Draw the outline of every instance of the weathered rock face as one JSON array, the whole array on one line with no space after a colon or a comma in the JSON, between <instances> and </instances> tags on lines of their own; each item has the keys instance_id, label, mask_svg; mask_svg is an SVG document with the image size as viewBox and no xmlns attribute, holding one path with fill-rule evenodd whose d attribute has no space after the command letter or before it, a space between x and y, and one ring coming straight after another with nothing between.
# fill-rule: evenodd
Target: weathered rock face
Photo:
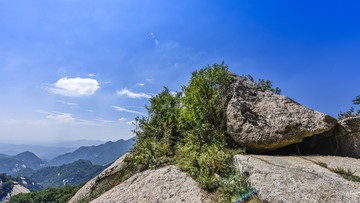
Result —
<instances>
[{"instance_id":1,"label":"weathered rock face","mask_svg":"<svg viewBox=\"0 0 360 203\"><path fill-rule=\"evenodd\" d=\"M227 111L227 131L239 145L246 147L249 152L262 152L274 150L291 144L301 142L304 138L330 131L337 124L337 120L327 115L305 107L299 104L287 97L273 93L269 91L265 91L253 82L247 81L244 77L237 76L230 88L231 99L228 104Z\"/></svg>"},{"instance_id":2,"label":"weathered rock face","mask_svg":"<svg viewBox=\"0 0 360 203\"><path fill-rule=\"evenodd\" d=\"M119 180L118 173L120 171L123 169L126 163L124 162L125 156L128 154L125 154L116 161L97 176L93 178L93 179L89 181L73 196L69 202L70 203L84 202L88 202L93 199L99 196L106 191L112 188L116 183Z\"/></svg>"},{"instance_id":3,"label":"weathered rock face","mask_svg":"<svg viewBox=\"0 0 360 203\"><path fill-rule=\"evenodd\" d=\"M101 203L140 202L167 202L171 203L180 202L189 202L193 203L202 202L212 202L208 194L201 190L193 179L183 172L182 172L175 166L169 166L154 170L148 170L134 175L130 178L122 183L103 194L98 198L92 201L94 203Z\"/></svg>"},{"instance_id":4,"label":"weathered rock face","mask_svg":"<svg viewBox=\"0 0 360 203\"><path fill-rule=\"evenodd\" d=\"M266 202L273 203L281 202L285 203L302 202L325 202L329 203L350 202L360 202L360 183L347 181L339 175L331 171L327 168L315 164L316 158L310 156L310 159L291 156L273 156L251 155L236 155L234 158L236 167L240 170L246 170L250 173L249 182L257 189L257 193L260 198ZM337 162L332 161L332 166L342 165L341 168L348 167L354 171L360 171L359 165L360 160L351 158L341 157L337 157ZM321 161L325 163L333 159L333 157L321 157ZM345 166L341 163L357 163L354 165L349 164Z\"/></svg>"},{"instance_id":5,"label":"weathered rock face","mask_svg":"<svg viewBox=\"0 0 360 203\"><path fill-rule=\"evenodd\" d=\"M31 191L25 187L21 185L16 182L14 182L14 186L10 193L2 199L0 199L0 203L4 203L9 201L11 198L12 197L18 194L24 193L28 193Z\"/></svg>"},{"instance_id":6,"label":"weathered rock face","mask_svg":"<svg viewBox=\"0 0 360 203\"><path fill-rule=\"evenodd\" d=\"M358 117L352 117L339 121L339 124L337 132L343 132L341 133L336 134L337 145L338 147L337 154L343 156L348 156L353 157L360 158L360 116Z\"/></svg>"}]
</instances>

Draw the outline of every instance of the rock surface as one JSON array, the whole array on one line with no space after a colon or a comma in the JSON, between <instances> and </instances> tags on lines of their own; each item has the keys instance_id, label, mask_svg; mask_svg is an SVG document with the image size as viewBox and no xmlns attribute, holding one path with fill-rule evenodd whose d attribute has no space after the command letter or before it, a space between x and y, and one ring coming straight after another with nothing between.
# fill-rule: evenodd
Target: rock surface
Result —
<instances>
[{"instance_id":1,"label":"rock surface","mask_svg":"<svg viewBox=\"0 0 360 203\"><path fill-rule=\"evenodd\" d=\"M201 190L193 179L183 172L182 172L175 166L168 166L155 170L148 170L135 175L117 186L106 192L96 199L90 202L99 203L142 202L167 202L171 203L182 202L189 202L193 203L204 202L212 202L208 194Z\"/></svg>"},{"instance_id":2,"label":"rock surface","mask_svg":"<svg viewBox=\"0 0 360 203\"><path fill-rule=\"evenodd\" d=\"M250 152L262 152L274 150L291 144L301 142L304 138L330 131L337 124L337 120L327 115L305 107L285 96L279 95L269 91L266 91L254 83L245 79L244 77L236 76L234 81L230 87L230 91L231 98L227 107L227 130L234 140Z\"/></svg>"},{"instance_id":3,"label":"rock surface","mask_svg":"<svg viewBox=\"0 0 360 203\"><path fill-rule=\"evenodd\" d=\"M341 132L343 133L338 133L336 136L338 148L337 153L338 155L345 156L360 158L360 118L359 116L357 117L352 117L339 121L339 124L337 132Z\"/></svg>"},{"instance_id":4,"label":"rock surface","mask_svg":"<svg viewBox=\"0 0 360 203\"><path fill-rule=\"evenodd\" d=\"M7 196L0 200L0 203L4 203L9 201L11 198L12 197L18 194L24 193L28 193L31 191L25 187L21 185L16 182L14 182L14 186L11 192Z\"/></svg>"},{"instance_id":5,"label":"rock surface","mask_svg":"<svg viewBox=\"0 0 360 203\"><path fill-rule=\"evenodd\" d=\"M103 171L100 174L89 181L73 196L69 202L70 203L74 203L82 201L87 202L97 197L106 191L112 188L116 182L119 178L117 173L123 169L125 165L124 159L127 154L125 154L117 160L111 165Z\"/></svg>"},{"instance_id":6,"label":"rock surface","mask_svg":"<svg viewBox=\"0 0 360 203\"><path fill-rule=\"evenodd\" d=\"M355 158L345 157L347 158L336 156L308 156L304 157L304 158L312 161L324 163L326 164L328 168L342 168L349 169L355 173L353 174L360 177L360 160Z\"/></svg>"},{"instance_id":7,"label":"rock surface","mask_svg":"<svg viewBox=\"0 0 360 203\"><path fill-rule=\"evenodd\" d=\"M325 202L329 203L352 202L360 202L360 183L347 181L342 177L326 168L319 165L305 158L292 156L275 156L253 155L235 155L234 160L235 165L241 172L245 170L249 172L249 182L258 190L257 195L263 200L270 203L275 202L291 203L296 202ZM328 164L340 165L351 162L355 163L352 170L359 171L360 160L343 157L337 157L337 163ZM322 157L321 159L331 160L331 157L327 158ZM318 158L310 157L315 160Z\"/></svg>"}]
</instances>

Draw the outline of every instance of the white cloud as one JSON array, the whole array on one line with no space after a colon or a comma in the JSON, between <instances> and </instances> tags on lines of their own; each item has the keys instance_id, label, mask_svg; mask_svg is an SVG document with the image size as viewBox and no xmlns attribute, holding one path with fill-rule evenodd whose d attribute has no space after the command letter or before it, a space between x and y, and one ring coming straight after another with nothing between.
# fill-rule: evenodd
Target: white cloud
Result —
<instances>
[{"instance_id":1,"label":"white cloud","mask_svg":"<svg viewBox=\"0 0 360 203\"><path fill-rule=\"evenodd\" d=\"M50 93L58 94L66 96L74 97L79 96L89 96L95 94L96 90L100 88L98 81L94 79L88 78L78 78L80 77L74 78L65 78L67 77L59 79L54 85L54 88L49 88Z\"/></svg>"},{"instance_id":2,"label":"white cloud","mask_svg":"<svg viewBox=\"0 0 360 203\"><path fill-rule=\"evenodd\" d=\"M142 83L136 83L136 86L144 86L146 84Z\"/></svg>"},{"instance_id":3,"label":"white cloud","mask_svg":"<svg viewBox=\"0 0 360 203\"><path fill-rule=\"evenodd\" d=\"M123 117L119 118L119 121L126 121L127 119Z\"/></svg>"},{"instance_id":4,"label":"white cloud","mask_svg":"<svg viewBox=\"0 0 360 203\"><path fill-rule=\"evenodd\" d=\"M60 100L57 102L59 102L63 104L67 105L72 108L77 108L78 106L78 104L76 103L68 102Z\"/></svg>"},{"instance_id":5,"label":"white cloud","mask_svg":"<svg viewBox=\"0 0 360 203\"><path fill-rule=\"evenodd\" d=\"M133 113L141 115L145 115L142 113L137 111L131 110L116 106L111 106L117 111L124 112Z\"/></svg>"},{"instance_id":6,"label":"white cloud","mask_svg":"<svg viewBox=\"0 0 360 203\"><path fill-rule=\"evenodd\" d=\"M151 36L154 41L155 45L159 45L160 44L159 39L158 41L154 33L150 33Z\"/></svg>"},{"instance_id":7,"label":"white cloud","mask_svg":"<svg viewBox=\"0 0 360 203\"><path fill-rule=\"evenodd\" d=\"M76 120L75 119L72 115L73 114L65 113L61 113L63 114L53 115L48 115L47 118L55 120L60 123L72 123Z\"/></svg>"},{"instance_id":8,"label":"white cloud","mask_svg":"<svg viewBox=\"0 0 360 203\"><path fill-rule=\"evenodd\" d=\"M126 124L131 125L135 125L135 121L130 121L126 122Z\"/></svg>"},{"instance_id":9,"label":"white cloud","mask_svg":"<svg viewBox=\"0 0 360 203\"><path fill-rule=\"evenodd\" d=\"M152 78L148 78L144 80L149 83L154 83L155 80Z\"/></svg>"},{"instance_id":10,"label":"white cloud","mask_svg":"<svg viewBox=\"0 0 360 203\"><path fill-rule=\"evenodd\" d=\"M88 74L89 77L95 77L95 74Z\"/></svg>"},{"instance_id":11,"label":"white cloud","mask_svg":"<svg viewBox=\"0 0 360 203\"><path fill-rule=\"evenodd\" d=\"M135 93L125 88L116 92L118 93L116 94L121 95L125 95L130 98L151 98L151 95L144 93Z\"/></svg>"}]
</instances>

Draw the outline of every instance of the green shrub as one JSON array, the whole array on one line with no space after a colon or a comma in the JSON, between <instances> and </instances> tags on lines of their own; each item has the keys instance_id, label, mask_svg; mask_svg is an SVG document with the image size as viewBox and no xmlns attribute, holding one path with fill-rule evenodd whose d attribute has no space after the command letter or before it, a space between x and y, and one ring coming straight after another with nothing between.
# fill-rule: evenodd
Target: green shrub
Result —
<instances>
[{"instance_id":1,"label":"green shrub","mask_svg":"<svg viewBox=\"0 0 360 203\"><path fill-rule=\"evenodd\" d=\"M214 192L224 201L228 201L249 187L245 176L241 175L230 183L222 184L223 181L232 177L237 173L232 160L234 154L244 153L244 151L237 146L234 141L226 132L226 109L229 99L226 95L229 86L233 80L233 76L228 72L228 67L223 63L206 67L193 73L188 86L183 87L182 91L175 94L171 93L169 89L165 87L163 91L150 99L150 105L146 107L148 112L148 117L136 118L136 128L134 131L137 136L137 140L130 154L126 158L127 165L124 170L120 172L122 178L118 181L123 181L135 173L148 169L154 169L167 164L177 164L181 170L187 173L197 181L200 187L210 192Z\"/></svg>"},{"instance_id":2,"label":"green shrub","mask_svg":"<svg viewBox=\"0 0 360 203\"><path fill-rule=\"evenodd\" d=\"M356 116L360 116L360 109L355 112L355 111L354 107L351 106L349 110L345 112L340 111L338 115L338 120L341 120L347 118ZM354 105L359 105L360 103L360 95L358 96L353 100L352 101Z\"/></svg>"},{"instance_id":3,"label":"green shrub","mask_svg":"<svg viewBox=\"0 0 360 203\"><path fill-rule=\"evenodd\" d=\"M69 201L70 199L76 192L79 188L78 186L63 186L65 187L54 188L50 188L46 189L46 190L22 194L14 195L16 196L12 197L8 203L50 203L48 202L57 203L65 203Z\"/></svg>"}]
</instances>

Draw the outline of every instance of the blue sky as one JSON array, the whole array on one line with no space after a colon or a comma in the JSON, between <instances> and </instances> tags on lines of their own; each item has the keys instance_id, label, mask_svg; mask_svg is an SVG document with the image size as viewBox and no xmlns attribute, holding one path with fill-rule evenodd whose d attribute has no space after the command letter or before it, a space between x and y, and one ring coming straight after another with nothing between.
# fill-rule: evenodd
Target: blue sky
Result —
<instances>
[{"instance_id":1,"label":"blue sky","mask_svg":"<svg viewBox=\"0 0 360 203\"><path fill-rule=\"evenodd\" d=\"M360 95L359 81L360 69L360 23L359 4L355 1L255 1L235 0L223 1L201 0L193 1L187 0L179 1L157 0L150 1L128 0L109 0L89 1L81 0L41 1L14 0L0 2L0 141L23 143L81 139L108 140L127 139L134 135L130 132L134 127L131 123L135 117L146 114L144 107L148 102L148 97L160 92L165 85L174 91L180 90L182 85L186 85L192 72L210 64L225 61L231 71L241 75L250 74L257 78L269 79L282 89L282 94L288 96L308 107L331 115L335 117L340 110L347 110L355 96Z\"/></svg>"}]
</instances>

